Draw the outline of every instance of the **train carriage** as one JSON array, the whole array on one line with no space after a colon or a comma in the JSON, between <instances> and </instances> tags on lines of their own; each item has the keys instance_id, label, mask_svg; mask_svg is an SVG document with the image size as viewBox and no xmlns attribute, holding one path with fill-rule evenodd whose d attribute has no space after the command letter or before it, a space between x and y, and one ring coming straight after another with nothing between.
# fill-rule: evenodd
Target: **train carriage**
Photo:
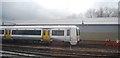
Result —
<instances>
[{"instance_id":1,"label":"train carriage","mask_svg":"<svg viewBox=\"0 0 120 58\"><path fill-rule=\"evenodd\" d=\"M70 42L71 45L76 45L77 43L80 39L80 31L78 27L76 26L2 26L0 29L1 30L0 35L2 38L3 39L11 39L9 40L15 39L19 39L34 40L43 41L48 42L56 40L61 41Z\"/></svg>"}]
</instances>

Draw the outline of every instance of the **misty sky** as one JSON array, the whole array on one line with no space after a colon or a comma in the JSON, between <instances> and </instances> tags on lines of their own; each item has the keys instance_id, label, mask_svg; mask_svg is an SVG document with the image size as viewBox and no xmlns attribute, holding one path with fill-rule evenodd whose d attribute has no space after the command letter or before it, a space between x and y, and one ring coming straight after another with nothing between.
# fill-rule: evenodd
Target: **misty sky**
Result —
<instances>
[{"instance_id":1,"label":"misty sky","mask_svg":"<svg viewBox=\"0 0 120 58\"><path fill-rule=\"evenodd\" d=\"M66 16L71 16L72 14L76 14L85 13L88 9L93 8L108 7L112 7L110 8L114 7L117 8L118 6L118 1L120 0L2 0L2 3L0 3L1 7L0 5L0 9L3 11L0 11L0 17L1 19L1 16L3 21L16 20L31 20L40 19L38 20L47 19L60 19L68 17Z\"/></svg>"}]
</instances>

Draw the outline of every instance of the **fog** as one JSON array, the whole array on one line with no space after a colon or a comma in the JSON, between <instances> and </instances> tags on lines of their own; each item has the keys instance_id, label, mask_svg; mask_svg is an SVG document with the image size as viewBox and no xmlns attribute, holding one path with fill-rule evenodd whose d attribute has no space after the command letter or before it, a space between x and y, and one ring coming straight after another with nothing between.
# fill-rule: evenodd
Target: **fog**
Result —
<instances>
[{"instance_id":1,"label":"fog","mask_svg":"<svg viewBox=\"0 0 120 58\"><path fill-rule=\"evenodd\" d=\"M46 20L50 19L48 20L55 19L64 19L71 16L71 15L84 13L88 10L87 9L93 8L106 7L116 7L117 9L118 5L119 4L117 4L119 0L90 0L92 1L84 0L85 1L81 0L73 0L75 1L71 0L70 1L66 0L65 1L63 0L57 0L59 1L54 0L48 1L50 0L37 0L33 1L33 0L29 2L29 0L10 0L12 1L6 0L2 0L2 2L0 2L0 17L1 21L5 22L9 22L10 21L14 22L14 20L19 20L20 22L20 20L24 21L31 20ZM47 3L51 2L50 3L50 4ZM40 2L42 3L39 3Z\"/></svg>"},{"instance_id":2,"label":"fog","mask_svg":"<svg viewBox=\"0 0 120 58\"><path fill-rule=\"evenodd\" d=\"M2 19L3 17L4 21L9 20L17 20L15 19L20 20L22 19L23 20L40 19L56 19L61 17L65 17L67 13L64 13L64 14L60 12L49 10L46 9L31 2L4 2L2 5Z\"/></svg>"}]
</instances>

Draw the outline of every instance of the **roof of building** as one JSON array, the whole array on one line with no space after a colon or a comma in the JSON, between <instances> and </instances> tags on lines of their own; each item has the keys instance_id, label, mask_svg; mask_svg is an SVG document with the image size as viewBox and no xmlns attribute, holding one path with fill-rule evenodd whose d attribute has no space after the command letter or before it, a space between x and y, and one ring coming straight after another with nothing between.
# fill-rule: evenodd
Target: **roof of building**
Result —
<instances>
[{"instance_id":1,"label":"roof of building","mask_svg":"<svg viewBox=\"0 0 120 58\"><path fill-rule=\"evenodd\" d=\"M118 18L83 18L79 19L58 19L44 20L41 19L41 20L36 19L32 20L16 20L10 21L8 22L13 22L11 23L20 25L25 24L120 24L118 22Z\"/></svg>"}]
</instances>

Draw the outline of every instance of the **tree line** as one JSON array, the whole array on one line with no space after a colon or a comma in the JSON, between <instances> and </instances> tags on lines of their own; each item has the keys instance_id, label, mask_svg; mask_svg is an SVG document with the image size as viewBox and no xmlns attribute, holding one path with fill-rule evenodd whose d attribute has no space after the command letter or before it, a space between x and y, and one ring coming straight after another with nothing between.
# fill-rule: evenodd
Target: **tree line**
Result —
<instances>
[{"instance_id":1,"label":"tree line","mask_svg":"<svg viewBox=\"0 0 120 58\"><path fill-rule=\"evenodd\" d=\"M120 10L119 12L117 8L116 8L102 7L104 8L92 9L88 9L85 13L81 14L83 13L75 14L73 14L65 18L73 18L71 19L80 18L85 18L83 17L88 18L94 18L107 17L116 17L120 16Z\"/></svg>"},{"instance_id":2,"label":"tree line","mask_svg":"<svg viewBox=\"0 0 120 58\"><path fill-rule=\"evenodd\" d=\"M89 18L93 18L104 17L118 17L118 9L116 8L111 8L106 7L102 8L96 9L91 9L87 10L86 14L85 12L85 17Z\"/></svg>"}]
</instances>

